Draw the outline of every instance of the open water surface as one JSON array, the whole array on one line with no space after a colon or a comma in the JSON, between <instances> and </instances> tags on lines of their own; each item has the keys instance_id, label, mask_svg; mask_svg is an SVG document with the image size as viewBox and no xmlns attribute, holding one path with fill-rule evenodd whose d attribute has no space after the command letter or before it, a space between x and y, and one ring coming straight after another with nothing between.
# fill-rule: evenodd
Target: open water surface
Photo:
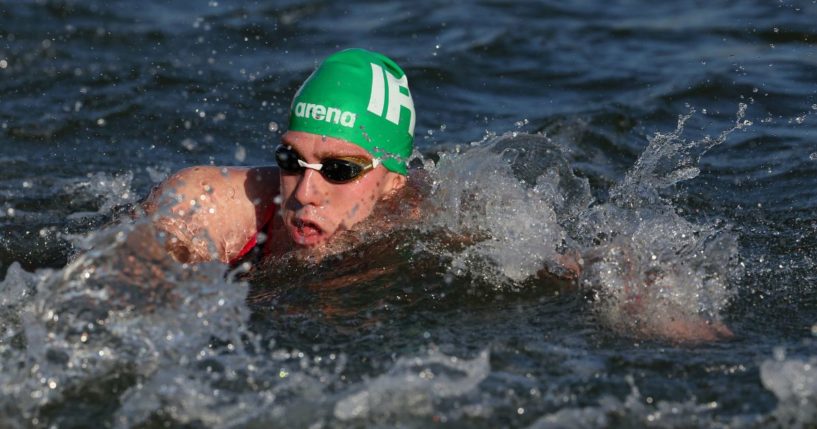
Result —
<instances>
[{"instance_id":1,"label":"open water surface","mask_svg":"<svg viewBox=\"0 0 817 429\"><path fill-rule=\"evenodd\" d=\"M533 427L815 427L817 422L817 6L814 1L475 1L471 2L177 1L0 1L0 278L0 427ZM417 109L415 165L427 195L420 220L385 234L359 234L359 244L317 263L289 256L246 275L216 263L182 267L149 247L153 232L141 221L111 222L171 172L193 164L266 165L285 128L290 96L323 57L345 46L384 51L406 69ZM560 253L580 253L584 262L579 291L536 275L543 266L557 271ZM696 331L723 323L735 336L705 343L674 342L666 333L678 325Z\"/></svg>"}]
</instances>

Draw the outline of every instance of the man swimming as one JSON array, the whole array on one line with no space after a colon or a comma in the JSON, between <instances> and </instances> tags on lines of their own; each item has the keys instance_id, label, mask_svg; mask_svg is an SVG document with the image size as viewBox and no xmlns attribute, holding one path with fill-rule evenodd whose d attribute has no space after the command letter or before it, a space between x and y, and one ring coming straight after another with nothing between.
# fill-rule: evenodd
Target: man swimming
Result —
<instances>
[{"instance_id":1,"label":"man swimming","mask_svg":"<svg viewBox=\"0 0 817 429\"><path fill-rule=\"evenodd\" d=\"M178 262L199 262L213 260L234 264L244 260L255 248L262 256L281 255L294 249L322 249L344 232L365 224L375 230L382 227L379 216L370 216L379 208L392 206L394 202L416 197L408 180L407 161L413 150L415 112L405 73L395 62L380 54L360 49L348 49L329 56L300 87L291 104L288 130L282 137L282 144L275 149L276 167L192 167L177 172L153 190L143 205L147 214L153 216L154 224L166 234L165 247ZM666 309L635 293L635 298L616 303L627 316L638 321L638 315L659 308L670 315L637 330L645 335L690 342L708 341L731 336L729 329L721 323ZM559 256L560 273L556 276L577 288L584 265L593 265L593 255L610 249L600 248L590 252L584 258L575 250ZM553 280L553 274L544 268L536 276ZM477 237L453 237L455 241L470 242ZM638 272L623 276L638 283ZM641 290L635 283L624 289Z\"/></svg>"},{"instance_id":2,"label":"man swimming","mask_svg":"<svg viewBox=\"0 0 817 429\"><path fill-rule=\"evenodd\" d=\"M405 73L395 62L381 54L360 49L349 49L331 55L317 68L296 93L291 106L288 131L282 136L282 143L275 151L276 167L226 167L198 166L179 171L153 190L143 205L147 213L156 215L156 225L169 235L165 246L179 262L197 262L211 260L236 263L258 245L264 254L279 253L295 247L317 247L323 245L339 232L353 227L371 214L376 205L393 197L407 182L407 161L412 152L415 117L414 106Z\"/></svg>"}]
</instances>

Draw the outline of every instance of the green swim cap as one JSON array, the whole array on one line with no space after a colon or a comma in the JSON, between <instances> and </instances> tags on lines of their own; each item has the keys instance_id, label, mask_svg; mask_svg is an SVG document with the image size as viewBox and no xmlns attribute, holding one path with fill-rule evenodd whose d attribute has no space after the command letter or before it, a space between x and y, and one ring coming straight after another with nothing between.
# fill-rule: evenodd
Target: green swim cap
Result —
<instances>
[{"instance_id":1,"label":"green swim cap","mask_svg":"<svg viewBox=\"0 0 817 429\"><path fill-rule=\"evenodd\" d=\"M406 163L412 152L415 118L414 106L405 73L395 62L381 54L361 49L348 49L336 53L328 57L303 84L292 101L288 130L300 131L342 139L364 147L374 158L379 158L388 170L405 175L407 171Z\"/></svg>"}]
</instances>

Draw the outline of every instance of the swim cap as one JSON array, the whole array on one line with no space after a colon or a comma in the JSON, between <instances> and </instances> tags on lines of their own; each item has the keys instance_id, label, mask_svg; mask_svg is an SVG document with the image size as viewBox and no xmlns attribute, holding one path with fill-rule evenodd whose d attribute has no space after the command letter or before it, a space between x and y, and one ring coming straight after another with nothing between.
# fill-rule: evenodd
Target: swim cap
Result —
<instances>
[{"instance_id":1,"label":"swim cap","mask_svg":"<svg viewBox=\"0 0 817 429\"><path fill-rule=\"evenodd\" d=\"M388 170L405 175L407 171L406 162L411 154L415 121L414 107L405 73L395 62L381 54L361 49L347 49L329 56L300 87L292 102L289 123L289 130L306 132L346 140L364 148L375 158L379 158Z\"/></svg>"}]
</instances>

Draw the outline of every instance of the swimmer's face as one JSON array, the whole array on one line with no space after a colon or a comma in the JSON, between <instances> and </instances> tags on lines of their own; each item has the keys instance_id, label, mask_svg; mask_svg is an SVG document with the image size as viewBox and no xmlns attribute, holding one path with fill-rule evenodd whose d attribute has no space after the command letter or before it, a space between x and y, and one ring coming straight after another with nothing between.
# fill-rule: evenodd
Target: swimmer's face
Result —
<instances>
[{"instance_id":1,"label":"swimmer's face","mask_svg":"<svg viewBox=\"0 0 817 429\"><path fill-rule=\"evenodd\" d=\"M333 183L324 178L319 171L307 168L295 173L281 170L281 190L283 219L286 230L297 245L309 247L324 243L339 231L352 228L356 224L369 216L377 203L405 184L405 177L390 171L380 165L347 183ZM371 155L361 147L343 140L303 132L289 131L282 137L282 144L290 146L304 162L315 164L330 158L355 157L370 163L372 159Z\"/></svg>"}]
</instances>

